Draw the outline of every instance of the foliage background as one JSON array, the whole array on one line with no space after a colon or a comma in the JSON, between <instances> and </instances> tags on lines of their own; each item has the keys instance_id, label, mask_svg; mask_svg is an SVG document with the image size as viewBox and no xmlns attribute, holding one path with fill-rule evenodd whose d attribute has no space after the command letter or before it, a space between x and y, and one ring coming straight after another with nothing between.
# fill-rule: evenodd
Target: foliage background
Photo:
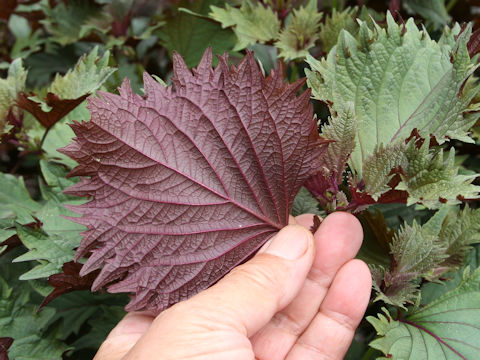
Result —
<instances>
[{"instance_id":1,"label":"foliage background","mask_svg":"<svg viewBox=\"0 0 480 360\"><path fill-rule=\"evenodd\" d=\"M128 296L122 294L92 293L88 290L96 274L81 279L78 274L80 265L73 263L74 248L79 245L81 227L59 215L75 216L65 206L84 202L61 192L78 179L65 177L75 162L56 151L69 143L73 135L68 123L90 119L85 99L100 89L113 92L127 76L135 92L142 94L142 75L145 70L168 83L172 75L172 53L177 50L190 68L196 66L208 45L218 54L229 52L233 62L238 62L248 48L254 51L265 72L269 72L279 60L285 62L285 77L291 82L308 74L307 53L318 59L329 54L341 30L358 31L354 18L375 19L385 27L385 12L390 9L399 23L411 16L426 28L432 39L437 40L441 37L443 25L473 20L474 30L480 24L480 1L341 1L274 1L252 2L229 1L230 11L226 19L227 2L214 0L187 1L119 0L4 0L0 8L0 128L2 135L0 156L0 359L91 359L102 340L123 315ZM429 306L435 309L435 300L464 281L456 291L461 295L468 289L470 297L458 305L466 307L479 298L479 280L480 252L478 245L480 216L477 201L461 199L455 208L434 209L418 205L407 206L402 203L374 204L367 210L357 211L365 232L365 243L359 256L372 266L377 286L363 321L346 359L373 359L390 352L397 358L407 358L391 347L408 329L408 321L414 322ZM480 173L478 128L473 126L474 142L451 141L441 146L446 154L454 146L455 157L451 165L463 176ZM316 212L321 214L341 209L340 198L315 200L306 190L302 190L294 206L293 213ZM434 259L435 240L441 238L456 241L447 265ZM407 265L418 266L409 273L398 271L398 256L429 251L427 264L407 259ZM312 99L321 126L328 123L331 110L324 102ZM419 344L403 344L399 347L410 351L411 359L437 359L435 352L420 358ZM478 339L470 345L478 349L480 336L472 330L463 335ZM472 54L479 51L472 40L469 44ZM347 199L351 197L343 183L337 193L345 191ZM479 317L478 311L467 315L475 322ZM288 30L296 11L298 22ZM440 339L445 328L435 329ZM411 248L399 245L407 243L413 238ZM395 239L400 250L396 253L393 246ZM311 69L315 66L314 60L309 60ZM424 345L432 351L435 345ZM369 10L360 11L362 4Z\"/></svg>"}]
</instances>

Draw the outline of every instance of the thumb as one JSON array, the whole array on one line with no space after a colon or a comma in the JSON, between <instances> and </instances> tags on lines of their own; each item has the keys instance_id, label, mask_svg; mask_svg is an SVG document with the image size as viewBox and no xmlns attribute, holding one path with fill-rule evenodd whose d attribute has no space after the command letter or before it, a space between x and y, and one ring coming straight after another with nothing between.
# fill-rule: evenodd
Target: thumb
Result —
<instances>
[{"instance_id":1,"label":"thumb","mask_svg":"<svg viewBox=\"0 0 480 360\"><path fill-rule=\"evenodd\" d=\"M192 306L197 309L205 309L211 317L215 317L220 327L230 326L239 332L248 336L252 335L269 322L272 317L292 301L303 285L314 259L314 243L313 236L308 229L299 225L289 225L280 231L272 240L266 249L244 264L235 268L217 284L185 302L185 306Z\"/></svg>"}]
</instances>

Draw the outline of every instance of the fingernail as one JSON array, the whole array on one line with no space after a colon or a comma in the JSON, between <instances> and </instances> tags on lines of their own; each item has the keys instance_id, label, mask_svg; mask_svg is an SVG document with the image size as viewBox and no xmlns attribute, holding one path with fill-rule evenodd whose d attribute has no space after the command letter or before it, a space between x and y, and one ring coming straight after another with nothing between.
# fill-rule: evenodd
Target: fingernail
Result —
<instances>
[{"instance_id":1,"label":"fingernail","mask_svg":"<svg viewBox=\"0 0 480 360\"><path fill-rule=\"evenodd\" d=\"M311 239L311 235L307 230L295 225L290 225L280 231L272 240L270 246L266 249L265 253L273 255L289 260L296 260L303 256L308 250Z\"/></svg>"}]
</instances>

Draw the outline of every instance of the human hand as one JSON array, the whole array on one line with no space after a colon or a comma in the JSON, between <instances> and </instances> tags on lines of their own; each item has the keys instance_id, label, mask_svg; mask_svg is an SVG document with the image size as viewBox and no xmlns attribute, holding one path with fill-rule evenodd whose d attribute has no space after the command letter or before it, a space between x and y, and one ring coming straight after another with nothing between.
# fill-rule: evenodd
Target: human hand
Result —
<instances>
[{"instance_id":1,"label":"human hand","mask_svg":"<svg viewBox=\"0 0 480 360\"><path fill-rule=\"evenodd\" d=\"M155 318L144 312L129 313L112 331L99 350L94 360L170 359L209 360L284 360L342 359L351 343L355 330L365 311L370 296L371 280L369 269L362 261L353 259L360 248L363 236L362 228L357 219L350 214L338 212L326 217L313 237L308 229L312 222L312 215L301 215L284 228L249 261L233 270L215 285L191 298L167 309Z\"/></svg>"}]
</instances>

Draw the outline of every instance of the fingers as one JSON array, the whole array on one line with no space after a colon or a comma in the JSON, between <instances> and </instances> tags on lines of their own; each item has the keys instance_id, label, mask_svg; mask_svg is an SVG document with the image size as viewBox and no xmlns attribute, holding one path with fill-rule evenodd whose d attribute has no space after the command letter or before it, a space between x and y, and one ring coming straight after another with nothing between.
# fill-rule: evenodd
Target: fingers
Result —
<instances>
[{"instance_id":1,"label":"fingers","mask_svg":"<svg viewBox=\"0 0 480 360\"><path fill-rule=\"evenodd\" d=\"M319 312L299 339L288 355L287 360L309 360L332 359L343 359L352 341L356 329L364 314L370 297L371 275L367 265L359 260L351 260L338 271L322 304Z\"/></svg>"},{"instance_id":2,"label":"fingers","mask_svg":"<svg viewBox=\"0 0 480 360\"><path fill-rule=\"evenodd\" d=\"M259 332L252 339L253 346L258 358L271 360L284 359L299 337L317 314L320 306L338 270L346 263L355 257L361 245L363 234L361 226L357 219L350 214L338 212L330 215L325 219L315 234L316 254L313 265L302 288L295 299L285 309L281 311ZM312 223L312 215L302 215L296 218L296 222L309 228ZM276 339L275 344L270 339Z\"/></svg>"},{"instance_id":3,"label":"fingers","mask_svg":"<svg viewBox=\"0 0 480 360\"><path fill-rule=\"evenodd\" d=\"M313 236L309 230L299 225L288 225L277 234L263 253L258 254L249 261L233 270L215 285L186 301L177 304L159 315L150 328L127 355L125 359L153 359L161 353L164 359L177 358L193 358L196 353L201 359L208 354L208 359L239 359L252 358L253 354L248 338L266 324L274 314L291 302L302 286L313 261L314 255Z\"/></svg>"},{"instance_id":4,"label":"fingers","mask_svg":"<svg viewBox=\"0 0 480 360\"><path fill-rule=\"evenodd\" d=\"M275 313L287 306L297 294L304 282L313 261L314 255L313 235L306 228L296 225L289 225L278 233L263 253L259 254L247 263L236 268L215 286L200 294L193 301L203 302L207 305L213 303L218 309L218 304L222 304L221 317L233 327L248 336L252 335L265 325Z\"/></svg>"},{"instance_id":5,"label":"fingers","mask_svg":"<svg viewBox=\"0 0 480 360\"><path fill-rule=\"evenodd\" d=\"M120 360L135 344L138 340L148 329L154 319L152 315L146 312L131 312L126 315L109 334L107 338L102 344L94 359L103 360Z\"/></svg>"}]
</instances>

